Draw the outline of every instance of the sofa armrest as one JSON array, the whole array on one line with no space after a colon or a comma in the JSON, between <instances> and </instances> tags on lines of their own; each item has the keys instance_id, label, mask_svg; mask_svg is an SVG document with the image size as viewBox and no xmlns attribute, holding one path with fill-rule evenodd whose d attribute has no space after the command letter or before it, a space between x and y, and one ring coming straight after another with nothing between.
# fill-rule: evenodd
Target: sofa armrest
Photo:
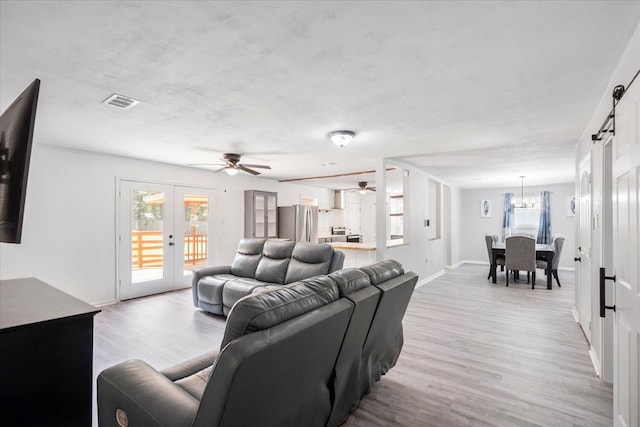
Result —
<instances>
[{"instance_id":1,"label":"sofa armrest","mask_svg":"<svg viewBox=\"0 0 640 427\"><path fill-rule=\"evenodd\" d=\"M197 285L200 279L205 276L209 276L219 274L230 274L231 270L231 266L208 266L198 269L194 269L192 272L192 293L194 305L195 307L199 307L198 302L198 298Z\"/></svg>"},{"instance_id":2,"label":"sofa armrest","mask_svg":"<svg viewBox=\"0 0 640 427\"><path fill-rule=\"evenodd\" d=\"M128 424L121 421L124 416L130 426L163 426L172 427L191 426L198 410L200 402L166 377L141 360L130 360L107 369L98 376L97 383L98 421L101 427L115 427ZM120 424L116 417L120 419Z\"/></svg>"},{"instance_id":3,"label":"sofa armrest","mask_svg":"<svg viewBox=\"0 0 640 427\"><path fill-rule=\"evenodd\" d=\"M160 371L160 373L172 381L176 381L191 375L213 365L213 363L219 354L219 350L214 350L191 359L169 368Z\"/></svg>"}]
</instances>

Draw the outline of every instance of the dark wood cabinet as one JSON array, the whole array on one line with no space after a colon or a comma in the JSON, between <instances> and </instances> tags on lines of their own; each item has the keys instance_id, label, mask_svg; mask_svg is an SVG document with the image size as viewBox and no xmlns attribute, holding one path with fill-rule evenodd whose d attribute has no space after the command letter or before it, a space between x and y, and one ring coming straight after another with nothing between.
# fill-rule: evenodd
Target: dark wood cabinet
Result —
<instances>
[{"instance_id":1,"label":"dark wood cabinet","mask_svg":"<svg viewBox=\"0 0 640 427\"><path fill-rule=\"evenodd\" d=\"M39 426L92 426L93 317L100 310L61 291L35 278L26 278L0 281L0 411L4 425Z\"/></svg>"}]
</instances>

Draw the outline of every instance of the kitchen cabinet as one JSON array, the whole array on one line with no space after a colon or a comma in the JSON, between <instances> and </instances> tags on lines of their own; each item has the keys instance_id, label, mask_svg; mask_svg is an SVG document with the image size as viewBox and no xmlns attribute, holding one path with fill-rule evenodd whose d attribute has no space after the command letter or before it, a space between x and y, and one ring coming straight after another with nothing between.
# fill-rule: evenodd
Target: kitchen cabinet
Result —
<instances>
[{"instance_id":1,"label":"kitchen cabinet","mask_svg":"<svg viewBox=\"0 0 640 427\"><path fill-rule=\"evenodd\" d=\"M277 214L277 193L254 190L245 190L245 237L258 238L278 238L277 228L278 221Z\"/></svg>"}]
</instances>

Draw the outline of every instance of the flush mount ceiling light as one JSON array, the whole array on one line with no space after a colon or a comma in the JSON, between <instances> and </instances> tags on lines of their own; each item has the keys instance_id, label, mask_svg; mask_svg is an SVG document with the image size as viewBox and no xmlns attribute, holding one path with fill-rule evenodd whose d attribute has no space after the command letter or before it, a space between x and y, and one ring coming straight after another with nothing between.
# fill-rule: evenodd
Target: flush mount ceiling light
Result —
<instances>
[{"instance_id":1,"label":"flush mount ceiling light","mask_svg":"<svg viewBox=\"0 0 640 427\"><path fill-rule=\"evenodd\" d=\"M335 144L342 147L349 144L353 139L355 135L355 132L347 130L337 130L339 131L334 131L328 134L329 139Z\"/></svg>"}]
</instances>

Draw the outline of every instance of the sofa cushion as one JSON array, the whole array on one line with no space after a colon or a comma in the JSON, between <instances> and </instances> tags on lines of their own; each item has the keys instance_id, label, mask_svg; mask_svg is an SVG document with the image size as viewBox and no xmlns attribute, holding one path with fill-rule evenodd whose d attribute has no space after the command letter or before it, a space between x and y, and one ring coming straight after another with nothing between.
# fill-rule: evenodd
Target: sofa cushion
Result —
<instances>
[{"instance_id":1,"label":"sofa cushion","mask_svg":"<svg viewBox=\"0 0 640 427\"><path fill-rule=\"evenodd\" d=\"M291 241L266 241L264 245L261 258L257 266L254 277L260 281L283 284L292 252L296 243Z\"/></svg>"},{"instance_id":2,"label":"sofa cushion","mask_svg":"<svg viewBox=\"0 0 640 427\"><path fill-rule=\"evenodd\" d=\"M328 273L333 258L334 250L332 246L328 244L318 244L303 242L298 242L293 249L284 281L284 283L290 283L307 278Z\"/></svg>"},{"instance_id":3,"label":"sofa cushion","mask_svg":"<svg viewBox=\"0 0 640 427\"><path fill-rule=\"evenodd\" d=\"M401 264L394 260L385 260L375 264L361 268L362 271L369 275L372 284L377 285L405 273Z\"/></svg>"},{"instance_id":4,"label":"sofa cushion","mask_svg":"<svg viewBox=\"0 0 640 427\"><path fill-rule=\"evenodd\" d=\"M265 241L264 239L251 239L245 238L240 240L235 258L234 259L231 266L231 273L236 276L243 277L255 277L256 268L262 256L262 252Z\"/></svg>"},{"instance_id":5,"label":"sofa cushion","mask_svg":"<svg viewBox=\"0 0 640 427\"><path fill-rule=\"evenodd\" d=\"M342 270L329 274L329 277L333 279L337 284L340 297L346 296L366 287L371 286L371 282L368 274L359 269L353 268Z\"/></svg>"},{"instance_id":6,"label":"sofa cushion","mask_svg":"<svg viewBox=\"0 0 640 427\"><path fill-rule=\"evenodd\" d=\"M225 283L222 293L222 302L225 307L232 307L238 300L247 295L251 294L254 289L267 285L271 285L271 283L267 283L250 278L234 278Z\"/></svg>"},{"instance_id":7,"label":"sofa cushion","mask_svg":"<svg viewBox=\"0 0 640 427\"><path fill-rule=\"evenodd\" d=\"M254 293L239 300L233 307L228 316L224 335L221 345L221 350L230 342L243 335L268 328L308 312L338 299L338 290L335 282L327 276L320 276L283 286L278 289L268 292L262 292Z\"/></svg>"},{"instance_id":8,"label":"sofa cushion","mask_svg":"<svg viewBox=\"0 0 640 427\"><path fill-rule=\"evenodd\" d=\"M222 295L224 286L227 282L236 278L237 277L229 274L220 274L222 275L206 276L199 280L197 287L198 287L198 299L209 304L220 305L223 303Z\"/></svg>"}]
</instances>

